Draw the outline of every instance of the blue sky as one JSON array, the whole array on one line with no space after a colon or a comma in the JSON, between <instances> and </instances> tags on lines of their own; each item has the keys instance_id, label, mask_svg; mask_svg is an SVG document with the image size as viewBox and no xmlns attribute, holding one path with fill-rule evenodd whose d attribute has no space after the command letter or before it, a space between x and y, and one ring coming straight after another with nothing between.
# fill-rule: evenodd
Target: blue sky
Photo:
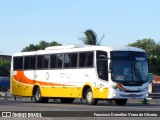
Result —
<instances>
[{"instance_id":1,"label":"blue sky","mask_svg":"<svg viewBox=\"0 0 160 120\"><path fill-rule=\"evenodd\" d=\"M12 55L13 53L21 51L22 49L30 44L38 44L42 40L49 42L56 41L62 44L79 44L83 43L77 39L84 34L83 33L86 29L90 29L94 30L99 38L104 34L106 34L102 42L102 45L127 45L128 43L132 43L139 39L147 38L151 38L158 42L160 41L160 0L0 0L0 54Z\"/></svg>"}]
</instances>

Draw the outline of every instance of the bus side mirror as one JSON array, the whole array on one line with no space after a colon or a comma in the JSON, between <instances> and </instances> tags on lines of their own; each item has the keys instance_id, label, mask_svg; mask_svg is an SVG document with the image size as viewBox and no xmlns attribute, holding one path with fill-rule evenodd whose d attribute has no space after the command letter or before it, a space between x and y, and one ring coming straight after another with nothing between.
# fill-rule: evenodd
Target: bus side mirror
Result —
<instances>
[{"instance_id":1,"label":"bus side mirror","mask_svg":"<svg viewBox=\"0 0 160 120\"><path fill-rule=\"evenodd\" d=\"M153 77L153 73L149 73L148 78L148 82L151 83L152 83Z\"/></svg>"},{"instance_id":2,"label":"bus side mirror","mask_svg":"<svg viewBox=\"0 0 160 120\"><path fill-rule=\"evenodd\" d=\"M149 59L147 59L148 69L149 71L150 67L150 63Z\"/></svg>"},{"instance_id":3,"label":"bus side mirror","mask_svg":"<svg viewBox=\"0 0 160 120\"><path fill-rule=\"evenodd\" d=\"M109 70L112 70L112 62L110 62L109 65Z\"/></svg>"}]
</instances>

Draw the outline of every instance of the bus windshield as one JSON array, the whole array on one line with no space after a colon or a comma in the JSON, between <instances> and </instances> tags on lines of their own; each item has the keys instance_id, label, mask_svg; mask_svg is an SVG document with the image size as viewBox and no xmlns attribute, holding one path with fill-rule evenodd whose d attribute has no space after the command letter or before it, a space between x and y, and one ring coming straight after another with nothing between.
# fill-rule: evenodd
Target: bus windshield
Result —
<instances>
[{"instance_id":1,"label":"bus windshield","mask_svg":"<svg viewBox=\"0 0 160 120\"><path fill-rule=\"evenodd\" d=\"M111 65L112 63L111 72L111 77L114 82L123 83L125 85L132 85L130 84L138 85L136 84L141 85L146 82L147 82L148 74L148 64L147 60L146 55L144 52L140 52L122 51L115 51L111 52Z\"/></svg>"}]
</instances>

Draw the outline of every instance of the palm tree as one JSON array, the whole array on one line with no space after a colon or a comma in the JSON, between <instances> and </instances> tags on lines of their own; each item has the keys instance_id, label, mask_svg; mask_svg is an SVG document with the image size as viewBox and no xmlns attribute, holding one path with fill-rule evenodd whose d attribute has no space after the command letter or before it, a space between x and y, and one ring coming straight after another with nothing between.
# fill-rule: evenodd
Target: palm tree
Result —
<instances>
[{"instance_id":1,"label":"palm tree","mask_svg":"<svg viewBox=\"0 0 160 120\"><path fill-rule=\"evenodd\" d=\"M84 34L85 36L84 37L80 37L79 40L81 40L84 44L89 45L99 45L102 43L100 43L103 38L104 38L104 33L100 40L98 40L96 33L91 29L89 29L85 31Z\"/></svg>"}]
</instances>

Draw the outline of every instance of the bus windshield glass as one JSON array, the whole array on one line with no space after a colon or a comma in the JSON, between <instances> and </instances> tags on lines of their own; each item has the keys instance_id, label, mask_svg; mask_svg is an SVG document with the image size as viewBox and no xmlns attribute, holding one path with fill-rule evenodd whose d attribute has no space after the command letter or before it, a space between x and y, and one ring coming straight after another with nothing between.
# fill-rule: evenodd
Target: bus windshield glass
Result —
<instances>
[{"instance_id":1,"label":"bus windshield glass","mask_svg":"<svg viewBox=\"0 0 160 120\"><path fill-rule=\"evenodd\" d=\"M132 84L139 83L143 84L143 83L147 82L148 72L148 64L145 52L141 52L123 51L112 51L111 54L111 72L112 76L111 76L113 81L115 82L127 84L131 83Z\"/></svg>"}]
</instances>

